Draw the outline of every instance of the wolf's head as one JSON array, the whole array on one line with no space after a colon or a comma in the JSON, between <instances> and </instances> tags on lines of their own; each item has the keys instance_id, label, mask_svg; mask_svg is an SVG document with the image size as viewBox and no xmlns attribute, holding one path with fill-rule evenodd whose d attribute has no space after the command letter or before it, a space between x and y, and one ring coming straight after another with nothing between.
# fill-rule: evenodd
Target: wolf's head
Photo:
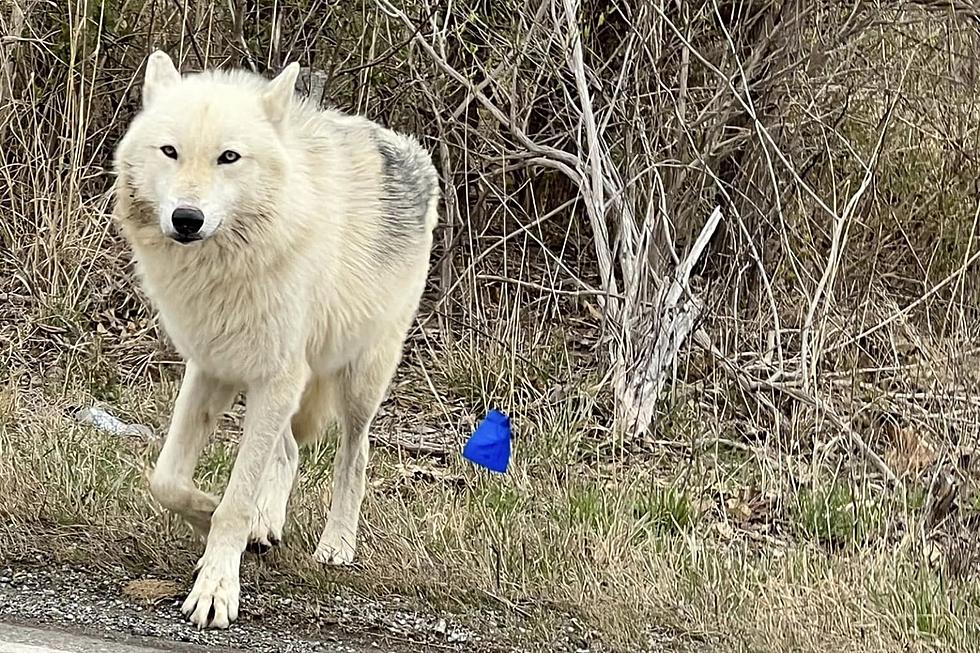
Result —
<instances>
[{"instance_id":1,"label":"wolf's head","mask_svg":"<svg viewBox=\"0 0 980 653\"><path fill-rule=\"evenodd\" d=\"M246 240L255 223L270 219L269 210L281 192L287 161L282 142L282 124L289 112L299 67L293 62L270 82L252 73L214 71L182 77L167 54L157 51L148 57L142 91L143 107L116 149L117 192L130 209L116 214L145 233L156 227L164 238L186 244L213 238Z\"/></svg>"}]
</instances>

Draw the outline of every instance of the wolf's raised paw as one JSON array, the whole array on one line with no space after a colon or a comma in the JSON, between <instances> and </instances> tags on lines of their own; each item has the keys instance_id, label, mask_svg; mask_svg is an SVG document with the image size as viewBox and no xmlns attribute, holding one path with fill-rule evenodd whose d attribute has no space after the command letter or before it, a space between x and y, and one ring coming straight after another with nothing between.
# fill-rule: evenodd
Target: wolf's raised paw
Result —
<instances>
[{"instance_id":1,"label":"wolf's raised paw","mask_svg":"<svg viewBox=\"0 0 980 653\"><path fill-rule=\"evenodd\" d=\"M245 550L254 554L263 555L280 545L282 538L283 523L285 520L285 510L281 510L272 518L265 512L258 512L253 519Z\"/></svg>"}]
</instances>

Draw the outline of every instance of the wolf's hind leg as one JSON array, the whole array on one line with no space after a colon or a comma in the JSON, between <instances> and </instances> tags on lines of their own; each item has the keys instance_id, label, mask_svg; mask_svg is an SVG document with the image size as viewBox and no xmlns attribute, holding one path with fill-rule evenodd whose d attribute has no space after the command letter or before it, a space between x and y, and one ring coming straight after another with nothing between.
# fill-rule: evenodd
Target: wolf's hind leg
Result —
<instances>
[{"instance_id":1,"label":"wolf's hind leg","mask_svg":"<svg viewBox=\"0 0 980 653\"><path fill-rule=\"evenodd\" d=\"M297 443L301 446L308 446L319 440L324 434L330 421L336 416L336 408L335 404L339 390L334 387L334 381L331 377L323 375L315 375L310 380L304 390L299 409L291 420L292 435Z\"/></svg>"},{"instance_id":2,"label":"wolf's hind leg","mask_svg":"<svg viewBox=\"0 0 980 653\"><path fill-rule=\"evenodd\" d=\"M193 361L188 361L175 404L170 426L150 479L150 490L155 499L166 508L182 516L200 535L206 536L210 526L211 515L218 504L217 498L201 491L194 485L193 476L197 461L221 414L230 406L237 392L235 388L207 375Z\"/></svg>"},{"instance_id":3,"label":"wolf's hind leg","mask_svg":"<svg viewBox=\"0 0 980 653\"><path fill-rule=\"evenodd\" d=\"M401 356L402 340L391 339L375 350L366 353L347 366L340 374L335 386L339 392L338 410L342 429L334 462L333 489L327 523L314 553L314 558L321 563L337 565L351 564L354 558L360 511L366 488L366 472L369 449L368 431L385 394Z\"/></svg>"},{"instance_id":4,"label":"wolf's hind leg","mask_svg":"<svg viewBox=\"0 0 980 653\"><path fill-rule=\"evenodd\" d=\"M288 503L295 479L299 461L298 446L291 429L287 427L280 438L263 474L256 500L256 511L252 519L252 524L246 549L252 553L263 554L280 543L287 514Z\"/></svg>"}]
</instances>

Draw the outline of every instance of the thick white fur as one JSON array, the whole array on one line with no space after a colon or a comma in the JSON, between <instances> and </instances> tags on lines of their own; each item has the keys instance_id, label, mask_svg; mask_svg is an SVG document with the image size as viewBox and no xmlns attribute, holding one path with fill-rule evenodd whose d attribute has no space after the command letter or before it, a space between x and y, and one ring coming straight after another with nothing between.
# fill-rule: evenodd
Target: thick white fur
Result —
<instances>
[{"instance_id":1,"label":"thick white fur","mask_svg":"<svg viewBox=\"0 0 980 653\"><path fill-rule=\"evenodd\" d=\"M433 167L416 142L363 119L317 109L292 94L298 68L294 63L271 82L246 72L209 72L181 77L168 56L158 51L148 58L143 90L144 106L117 147L114 215L133 251L142 284L187 366L170 427L151 479L151 492L161 504L183 516L208 539L195 583L182 609L198 627L225 627L238 616L240 558L247 544L274 545L281 536L298 462L298 445L319 438L329 417L337 417L342 433L334 465L334 481L328 519L314 555L319 562L345 564L353 560L368 454L368 429L400 359L404 339L417 310L426 277L438 197ZM193 470L218 418L240 390L247 394L244 433L227 489L220 501L194 487ZM416 163L394 203L406 211L393 217L382 200L393 167L379 151L378 142ZM170 216L177 205L194 206L204 213L203 240L187 244L176 243ZM229 166L215 163L223 150L236 150L242 158ZM160 151L165 144L178 150L176 161Z\"/></svg>"}]
</instances>

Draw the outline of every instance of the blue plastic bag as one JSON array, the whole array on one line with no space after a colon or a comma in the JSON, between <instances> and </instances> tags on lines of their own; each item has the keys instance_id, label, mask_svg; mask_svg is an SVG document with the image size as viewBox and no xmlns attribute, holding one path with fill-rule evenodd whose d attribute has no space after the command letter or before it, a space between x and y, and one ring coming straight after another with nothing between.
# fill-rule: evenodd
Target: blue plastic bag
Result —
<instances>
[{"instance_id":1,"label":"blue plastic bag","mask_svg":"<svg viewBox=\"0 0 980 653\"><path fill-rule=\"evenodd\" d=\"M462 453L463 457L476 464L496 472L502 473L506 472L509 462L511 445L511 429L509 417L496 410L491 410L478 426L465 445Z\"/></svg>"}]
</instances>

